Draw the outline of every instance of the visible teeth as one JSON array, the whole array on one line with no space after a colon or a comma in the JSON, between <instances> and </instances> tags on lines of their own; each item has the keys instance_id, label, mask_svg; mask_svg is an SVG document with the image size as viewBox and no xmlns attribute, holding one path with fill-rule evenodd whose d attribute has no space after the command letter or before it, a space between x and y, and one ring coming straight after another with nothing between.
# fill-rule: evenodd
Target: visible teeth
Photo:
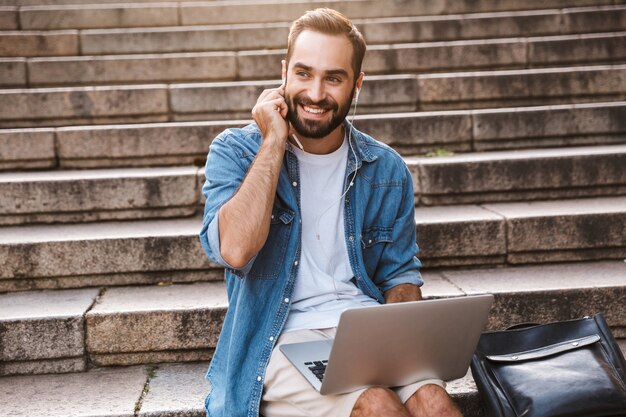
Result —
<instances>
[{"instance_id":1,"label":"visible teeth","mask_svg":"<svg viewBox=\"0 0 626 417\"><path fill-rule=\"evenodd\" d=\"M305 111L306 111L310 113L319 114L324 113L325 111L324 109L320 109L314 108L307 106L303 106Z\"/></svg>"}]
</instances>

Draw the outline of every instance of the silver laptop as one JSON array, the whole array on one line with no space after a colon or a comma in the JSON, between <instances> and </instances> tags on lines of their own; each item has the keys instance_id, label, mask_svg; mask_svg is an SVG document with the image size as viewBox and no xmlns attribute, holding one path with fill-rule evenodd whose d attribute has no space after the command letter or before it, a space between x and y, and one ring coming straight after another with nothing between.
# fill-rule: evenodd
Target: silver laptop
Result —
<instances>
[{"instance_id":1,"label":"silver laptop","mask_svg":"<svg viewBox=\"0 0 626 417\"><path fill-rule=\"evenodd\" d=\"M463 377L467 372L481 333L485 325L494 297L490 294L371 306L348 309L341 314L335 339L281 345L280 350L310 383L323 395L344 393L370 386L403 386L420 380L435 378L447 381Z\"/></svg>"}]
</instances>

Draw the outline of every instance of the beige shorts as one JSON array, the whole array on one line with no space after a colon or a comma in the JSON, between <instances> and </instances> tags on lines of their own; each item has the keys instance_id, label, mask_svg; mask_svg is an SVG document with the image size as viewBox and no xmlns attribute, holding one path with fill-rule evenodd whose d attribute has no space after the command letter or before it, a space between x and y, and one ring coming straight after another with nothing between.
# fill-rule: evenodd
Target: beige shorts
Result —
<instances>
[{"instance_id":1,"label":"beige shorts","mask_svg":"<svg viewBox=\"0 0 626 417\"><path fill-rule=\"evenodd\" d=\"M279 338L274 348L266 371L264 387L260 410L262 415L266 417L298 417L302 416L313 417L349 417L358 398L367 389L362 389L351 393L336 395L321 396L280 351L278 347L285 343L293 343L333 338L337 329L335 328L316 330L302 330L284 333ZM436 384L445 388L445 383L440 380L425 380L406 386L393 389L404 404L420 387L429 384Z\"/></svg>"}]
</instances>

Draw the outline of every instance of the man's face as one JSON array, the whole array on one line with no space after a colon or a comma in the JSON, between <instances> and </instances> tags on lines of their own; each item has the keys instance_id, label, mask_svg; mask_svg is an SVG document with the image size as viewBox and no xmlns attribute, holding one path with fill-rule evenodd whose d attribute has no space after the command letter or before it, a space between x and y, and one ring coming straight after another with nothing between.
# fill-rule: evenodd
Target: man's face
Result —
<instances>
[{"instance_id":1,"label":"man's face","mask_svg":"<svg viewBox=\"0 0 626 417\"><path fill-rule=\"evenodd\" d=\"M354 94L355 83L352 65L352 46L346 36L332 36L310 31L303 31L296 40L285 74L286 80L285 97L288 107L288 120L299 135L306 138L317 139L324 138L341 125L350 109L351 100Z\"/></svg>"}]
</instances>

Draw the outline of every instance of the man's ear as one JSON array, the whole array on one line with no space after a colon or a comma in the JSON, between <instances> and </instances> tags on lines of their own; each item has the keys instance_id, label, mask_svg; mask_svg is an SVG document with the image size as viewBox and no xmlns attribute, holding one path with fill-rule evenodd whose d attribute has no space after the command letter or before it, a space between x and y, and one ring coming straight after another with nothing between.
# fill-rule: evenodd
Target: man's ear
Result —
<instances>
[{"instance_id":1,"label":"man's ear","mask_svg":"<svg viewBox=\"0 0 626 417\"><path fill-rule=\"evenodd\" d=\"M356 83L355 96L359 94L362 88L364 77L364 72L360 72L359 76L356 81Z\"/></svg>"},{"instance_id":2,"label":"man's ear","mask_svg":"<svg viewBox=\"0 0 626 417\"><path fill-rule=\"evenodd\" d=\"M285 59L281 60L281 76L283 83L284 83L286 79L287 69L287 63Z\"/></svg>"}]
</instances>

